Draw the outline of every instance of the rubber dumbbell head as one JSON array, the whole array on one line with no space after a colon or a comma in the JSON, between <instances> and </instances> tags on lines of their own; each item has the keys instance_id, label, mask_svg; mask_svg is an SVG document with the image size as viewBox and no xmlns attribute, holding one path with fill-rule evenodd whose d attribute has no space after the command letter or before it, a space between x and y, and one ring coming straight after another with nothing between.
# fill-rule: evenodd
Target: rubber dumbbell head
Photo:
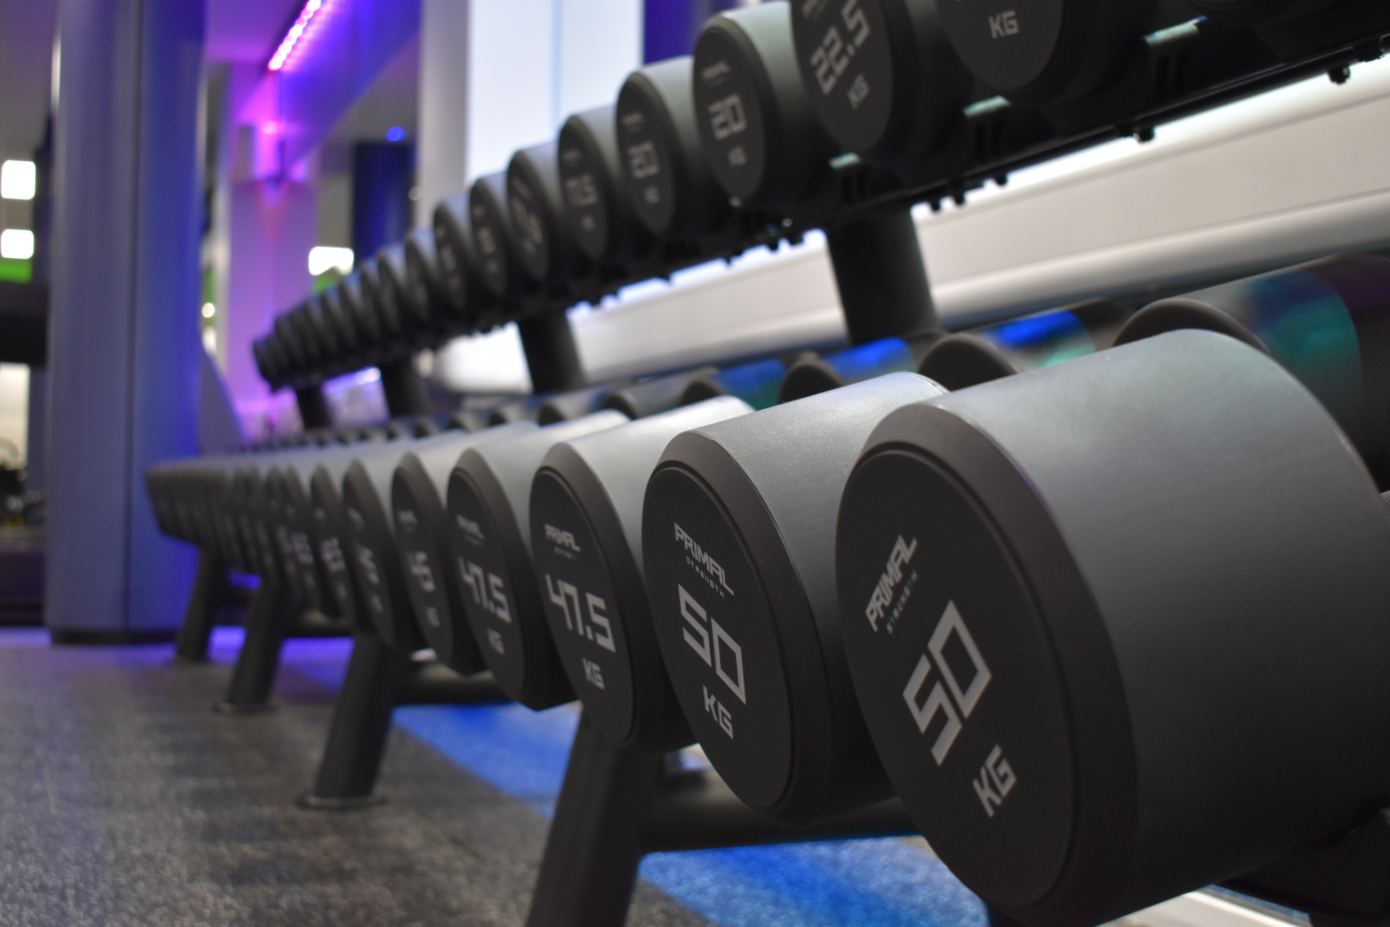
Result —
<instances>
[{"instance_id":1,"label":"rubber dumbbell head","mask_svg":"<svg viewBox=\"0 0 1390 927\"><path fill-rule=\"evenodd\" d=\"M604 411L587 417L542 428L522 436L466 449L449 477L447 492L448 523L456 566L465 577L464 618L500 688L509 697L531 708L540 709L572 700L574 696L554 650L532 561L529 510L531 482L549 448L560 441L616 427L628 421L620 412ZM468 632L458 627L456 635Z\"/></svg>"},{"instance_id":2,"label":"rubber dumbbell head","mask_svg":"<svg viewBox=\"0 0 1390 927\"><path fill-rule=\"evenodd\" d=\"M558 161L559 148L555 141L515 151L507 169L507 203L522 268L533 281L544 286L562 285L587 271L589 263L571 233L565 206L565 196Z\"/></svg>"},{"instance_id":3,"label":"rubber dumbbell head","mask_svg":"<svg viewBox=\"0 0 1390 927\"><path fill-rule=\"evenodd\" d=\"M413 305L413 312L424 320L423 326L435 331L457 329L463 324L464 316L462 310L456 310L447 290L439 261L434 230L430 228L419 228L412 231L405 240L409 300Z\"/></svg>"},{"instance_id":4,"label":"rubber dumbbell head","mask_svg":"<svg viewBox=\"0 0 1390 927\"><path fill-rule=\"evenodd\" d=\"M708 166L725 193L742 205L780 207L795 205L815 192L832 177L829 162L839 151L816 118L800 74L792 38L790 5L783 3L768 3L719 14L707 21L695 45L693 86L696 114Z\"/></svg>"},{"instance_id":5,"label":"rubber dumbbell head","mask_svg":"<svg viewBox=\"0 0 1390 927\"><path fill-rule=\"evenodd\" d=\"M476 328L480 326L487 310L496 305L496 298L483 279L480 262L473 235L469 206L470 194L464 193L445 199L436 206L433 217L433 226L436 250L442 282L455 315L464 320L465 327Z\"/></svg>"},{"instance_id":6,"label":"rubber dumbbell head","mask_svg":"<svg viewBox=\"0 0 1390 927\"><path fill-rule=\"evenodd\" d=\"M839 616L834 587L834 524L840 493L866 437L883 416L902 405L942 394L941 387L913 373L898 373L687 432L672 440L647 486L642 515L643 560L656 635L675 693L697 738L719 774L744 802L789 824L804 824L888 797L889 785L869 742L839 643Z\"/></svg>"},{"instance_id":7,"label":"rubber dumbbell head","mask_svg":"<svg viewBox=\"0 0 1390 927\"><path fill-rule=\"evenodd\" d=\"M411 331L426 328L430 321L427 303L416 301L411 291L407 250L405 242L397 242L382 248L377 255L378 264L379 298L382 304L384 314L398 322L400 331Z\"/></svg>"},{"instance_id":8,"label":"rubber dumbbell head","mask_svg":"<svg viewBox=\"0 0 1390 927\"><path fill-rule=\"evenodd\" d=\"M629 203L649 233L663 240L687 240L716 230L730 213L728 199L711 172L705 159L693 94L692 58L685 56L650 65L629 75L618 94L615 122L623 168L624 186Z\"/></svg>"},{"instance_id":9,"label":"rubber dumbbell head","mask_svg":"<svg viewBox=\"0 0 1390 927\"><path fill-rule=\"evenodd\" d=\"M926 352L939 336L935 333L912 339L888 338L825 355L805 357L791 365L780 387L779 402L790 402L894 372L916 371Z\"/></svg>"},{"instance_id":10,"label":"rubber dumbbell head","mask_svg":"<svg viewBox=\"0 0 1390 927\"><path fill-rule=\"evenodd\" d=\"M616 409L632 419L642 418L671 410L681 405L683 397L693 381L716 374L719 368L703 367L673 375L654 377L644 381L611 389L602 400L601 408Z\"/></svg>"},{"instance_id":11,"label":"rubber dumbbell head","mask_svg":"<svg viewBox=\"0 0 1390 927\"><path fill-rule=\"evenodd\" d=\"M1181 328L1198 328L1222 332L1266 352L1302 381L1330 411L1383 482L1390 484L1390 369L1390 260L1370 255L1352 254L1331 257L1150 304L1135 315L1117 335L1117 344L1130 343L1152 335Z\"/></svg>"},{"instance_id":12,"label":"rubber dumbbell head","mask_svg":"<svg viewBox=\"0 0 1390 927\"><path fill-rule=\"evenodd\" d=\"M1045 312L945 337L933 344L923 357L918 371L953 391L998 378L1084 356L1111 346L1120 328L1135 312L1130 306L1109 300L1094 300L1067 308Z\"/></svg>"},{"instance_id":13,"label":"rubber dumbbell head","mask_svg":"<svg viewBox=\"0 0 1390 927\"><path fill-rule=\"evenodd\" d=\"M1094 92L1140 49L1141 36L1152 14L1155 0L1038 0L1023 6L1010 0L976 0L966 3L953 0L936 4L951 43L961 60L984 84L1009 99L1033 105L1075 100Z\"/></svg>"},{"instance_id":14,"label":"rubber dumbbell head","mask_svg":"<svg viewBox=\"0 0 1390 927\"><path fill-rule=\"evenodd\" d=\"M469 194L469 218L479 274L485 286L494 298L501 300L514 298L529 290L529 284L521 269L521 260L507 204L507 187L506 172L482 176L474 182Z\"/></svg>"},{"instance_id":15,"label":"rubber dumbbell head","mask_svg":"<svg viewBox=\"0 0 1390 927\"><path fill-rule=\"evenodd\" d=\"M971 76L954 52L938 13L936 0L838 0L834 2L800 3L791 5L793 35L805 91L820 122L842 150L882 163L923 156L938 147L960 120L971 91Z\"/></svg>"},{"instance_id":16,"label":"rubber dumbbell head","mask_svg":"<svg viewBox=\"0 0 1390 927\"><path fill-rule=\"evenodd\" d=\"M1389 799L1390 678L1378 670L1377 657L1390 642L1383 604L1390 599L1390 530L1370 477L1336 425L1303 386L1258 351L1210 332L1178 332L914 404L886 418L868 441L839 507L836 566L844 641L863 711L898 793L940 859L991 907L1030 925L1098 923L1339 837Z\"/></svg>"},{"instance_id":17,"label":"rubber dumbbell head","mask_svg":"<svg viewBox=\"0 0 1390 927\"><path fill-rule=\"evenodd\" d=\"M346 315L350 318L357 334L357 341L359 348L370 350L380 345L383 337L382 323L375 309L369 302L364 288L363 277L360 270L355 270L339 283L339 297Z\"/></svg>"},{"instance_id":18,"label":"rubber dumbbell head","mask_svg":"<svg viewBox=\"0 0 1390 927\"><path fill-rule=\"evenodd\" d=\"M323 586L334 603L337 614L344 618L356 631L373 632L373 626L358 591L350 561L354 554L354 547L342 502L342 484L348 468L361 449L348 446L338 446L318 457L308 475L308 484L311 542L323 571Z\"/></svg>"},{"instance_id":19,"label":"rubber dumbbell head","mask_svg":"<svg viewBox=\"0 0 1390 927\"><path fill-rule=\"evenodd\" d=\"M336 284L324 290L320 295L320 304L325 322L333 331L339 346L340 358L350 357L360 346L358 328L344 301L341 284Z\"/></svg>"},{"instance_id":20,"label":"rubber dumbbell head","mask_svg":"<svg viewBox=\"0 0 1390 927\"><path fill-rule=\"evenodd\" d=\"M570 232L579 248L590 260L600 264L622 263L639 257L652 246L651 236L638 218L622 186L624 169L615 127L616 107L611 105L571 115L562 127L558 136L557 162L564 195L565 214Z\"/></svg>"},{"instance_id":21,"label":"rubber dumbbell head","mask_svg":"<svg viewBox=\"0 0 1390 927\"><path fill-rule=\"evenodd\" d=\"M390 496L391 480L402 457L419 442L403 439L361 448L344 474L342 488L343 526L351 545L349 559L366 615L381 640L391 648L405 652L421 649L426 645L415 616L395 542Z\"/></svg>"},{"instance_id":22,"label":"rubber dumbbell head","mask_svg":"<svg viewBox=\"0 0 1390 927\"><path fill-rule=\"evenodd\" d=\"M768 359L692 377L681 396L680 405L688 405L725 395L738 397L756 410L764 409L776 404L779 391L787 373L787 365L779 359Z\"/></svg>"},{"instance_id":23,"label":"rubber dumbbell head","mask_svg":"<svg viewBox=\"0 0 1390 927\"><path fill-rule=\"evenodd\" d=\"M471 433L452 432L449 440L422 442L403 456L392 479L391 500L398 552L409 595L424 638L442 662L465 675L480 672L486 667L471 631L463 625L465 585L477 581L452 554L445 505L448 479L459 456L469 447L493 440L503 440L533 431L536 426L527 421Z\"/></svg>"},{"instance_id":24,"label":"rubber dumbbell head","mask_svg":"<svg viewBox=\"0 0 1390 927\"><path fill-rule=\"evenodd\" d=\"M535 566L555 648L572 687L589 717L613 743L651 751L671 750L694 740L666 676L654 633L642 570L641 515L646 483L668 442L681 432L751 412L749 405L733 397L723 397L554 445L546 455L531 487L530 530Z\"/></svg>"}]
</instances>

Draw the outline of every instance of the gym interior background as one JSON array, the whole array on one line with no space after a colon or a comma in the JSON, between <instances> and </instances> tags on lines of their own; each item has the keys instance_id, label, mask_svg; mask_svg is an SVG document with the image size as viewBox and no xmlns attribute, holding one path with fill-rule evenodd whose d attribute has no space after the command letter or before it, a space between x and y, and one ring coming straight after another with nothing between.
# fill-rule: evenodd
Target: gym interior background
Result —
<instances>
[{"instance_id":1,"label":"gym interior background","mask_svg":"<svg viewBox=\"0 0 1390 927\"><path fill-rule=\"evenodd\" d=\"M0 924L992 925L1195 927L1390 925L1390 674L1384 671L1390 579L1390 83L1390 3L1360 0L0 0Z\"/></svg>"}]
</instances>

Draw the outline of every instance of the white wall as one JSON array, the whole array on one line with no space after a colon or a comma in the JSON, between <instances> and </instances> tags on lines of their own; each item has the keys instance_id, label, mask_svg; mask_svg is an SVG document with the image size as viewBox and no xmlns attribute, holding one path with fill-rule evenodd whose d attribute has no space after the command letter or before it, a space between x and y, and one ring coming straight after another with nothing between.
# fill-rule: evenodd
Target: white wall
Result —
<instances>
[{"instance_id":1,"label":"white wall","mask_svg":"<svg viewBox=\"0 0 1390 927\"><path fill-rule=\"evenodd\" d=\"M643 0L423 0L419 151L419 183L423 208L417 212L417 223L425 224L436 201L463 190L474 177L504 169L515 150L553 139L567 114L614 102L623 78L642 63Z\"/></svg>"}]
</instances>

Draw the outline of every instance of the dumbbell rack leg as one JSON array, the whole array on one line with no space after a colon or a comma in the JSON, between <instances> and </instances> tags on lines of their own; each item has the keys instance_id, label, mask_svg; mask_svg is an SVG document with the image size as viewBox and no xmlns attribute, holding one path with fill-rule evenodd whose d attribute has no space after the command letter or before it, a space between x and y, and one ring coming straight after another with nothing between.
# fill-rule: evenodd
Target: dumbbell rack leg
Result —
<instances>
[{"instance_id":1,"label":"dumbbell rack leg","mask_svg":"<svg viewBox=\"0 0 1390 927\"><path fill-rule=\"evenodd\" d=\"M179 662L197 663L206 662L208 645L214 622L216 606L220 600L226 581L226 567L219 557L203 550L199 555L197 572L184 617L177 636L175 660Z\"/></svg>"},{"instance_id":2,"label":"dumbbell rack leg","mask_svg":"<svg viewBox=\"0 0 1390 927\"><path fill-rule=\"evenodd\" d=\"M302 807L333 810L359 807L376 802L374 793L390 729L391 714L398 704L482 704L506 699L488 674L465 678L434 661L418 661L387 646L372 632L358 632L354 637L352 654L335 709L325 749L312 790L298 801Z\"/></svg>"},{"instance_id":3,"label":"dumbbell rack leg","mask_svg":"<svg viewBox=\"0 0 1390 927\"><path fill-rule=\"evenodd\" d=\"M581 715L528 916L527 927L620 927L624 923L642 855L654 852L907 835L917 833L899 800L887 801L809 828L791 829L748 807L715 775L706 771L668 768L665 758L614 747Z\"/></svg>"},{"instance_id":4,"label":"dumbbell rack leg","mask_svg":"<svg viewBox=\"0 0 1390 927\"><path fill-rule=\"evenodd\" d=\"M344 681L337 700L327 742L312 791L300 799L301 806L330 809L356 807L371 803L395 704L395 688L409 661L409 655L396 652L372 633L359 632L354 635L353 649Z\"/></svg>"},{"instance_id":5,"label":"dumbbell rack leg","mask_svg":"<svg viewBox=\"0 0 1390 927\"><path fill-rule=\"evenodd\" d=\"M291 598L276 584L263 580L252 597L245 619L246 634L233 674L226 699L216 706L218 711L228 714L254 713L268 709L270 692L276 673L287 626L294 616Z\"/></svg>"}]
</instances>

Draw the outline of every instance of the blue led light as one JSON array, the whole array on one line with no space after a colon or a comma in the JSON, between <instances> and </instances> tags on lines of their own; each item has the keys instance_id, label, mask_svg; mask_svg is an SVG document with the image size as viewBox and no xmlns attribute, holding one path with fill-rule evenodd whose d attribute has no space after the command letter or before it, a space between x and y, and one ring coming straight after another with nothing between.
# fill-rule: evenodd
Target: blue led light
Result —
<instances>
[{"instance_id":1,"label":"blue led light","mask_svg":"<svg viewBox=\"0 0 1390 927\"><path fill-rule=\"evenodd\" d=\"M386 140L393 142L398 142L403 140L406 134L403 128L397 126L389 128L385 134Z\"/></svg>"}]
</instances>

